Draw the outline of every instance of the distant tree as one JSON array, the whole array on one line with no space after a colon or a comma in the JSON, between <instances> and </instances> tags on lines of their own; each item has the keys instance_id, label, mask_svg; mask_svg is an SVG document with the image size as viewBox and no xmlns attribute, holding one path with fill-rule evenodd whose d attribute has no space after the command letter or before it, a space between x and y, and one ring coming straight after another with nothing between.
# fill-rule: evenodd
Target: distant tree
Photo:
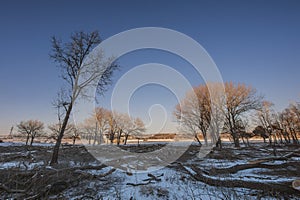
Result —
<instances>
[{"instance_id":1,"label":"distant tree","mask_svg":"<svg viewBox=\"0 0 300 200\"><path fill-rule=\"evenodd\" d=\"M97 107L95 111L96 123L95 140L97 136L98 142L98 144L101 144L103 140L104 136L104 133L107 132L107 131L109 127L108 123L109 119L108 118L110 111L107 109L101 107Z\"/></svg>"},{"instance_id":2,"label":"distant tree","mask_svg":"<svg viewBox=\"0 0 300 200\"><path fill-rule=\"evenodd\" d=\"M52 52L50 56L59 66L62 71L62 78L67 82L66 98L62 101L58 103L65 108L65 113L63 117L62 124L53 152L50 165L55 165L58 161L58 154L62 139L69 120L74 103L79 96L86 97L85 89L91 86L97 86L98 91L101 95L105 91L107 87L111 82L112 72L117 68L116 64L112 63L108 60L103 60L103 52L99 55L89 55L93 48L101 42L98 31L95 31L90 33L80 32L76 32L72 34L69 42L63 43L55 37L52 38ZM84 78L83 82L79 81Z\"/></svg>"},{"instance_id":3,"label":"distant tree","mask_svg":"<svg viewBox=\"0 0 300 200\"><path fill-rule=\"evenodd\" d=\"M108 132L107 137L108 135L108 140L109 140L111 144L113 144L115 139L116 134L118 130L118 125L116 119L115 120L114 115L112 111L108 112L106 116L107 118L108 128Z\"/></svg>"},{"instance_id":4,"label":"distant tree","mask_svg":"<svg viewBox=\"0 0 300 200\"><path fill-rule=\"evenodd\" d=\"M26 134L26 145L28 145L29 140L31 137L30 146L32 146L33 142L35 137L43 132L44 126L43 122L36 120L29 120L27 121L22 121L17 125L18 129L18 131L22 134Z\"/></svg>"},{"instance_id":5,"label":"distant tree","mask_svg":"<svg viewBox=\"0 0 300 200\"><path fill-rule=\"evenodd\" d=\"M126 122L127 122L126 125L124 132L125 134L124 145L128 144L127 143L128 137L131 135L139 136L144 133L146 129L143 121L139 118L133 118L133 119L129 117Z\"/></svg>"},{"instance_id":6,"label":"distant tree","mask_svg":"<svg viewBox=\"0 0 300 200\"><path fill-rule=\"evenodd\" d=\"M92 142L93 140L93 145L96 145L96 143L101 144L103 141L104 134L107 130L108 131L109 126L108 123L108 114L110 111L106 109L101 107L97 107L95 110L95 111L92 116L85 120L84 124L82 126L81 131L85 139L89 141L87 142L90 144L92 144L91 140Z\"/></svg>"},{"instance_id":7,"label":"distant tree","mask_svg":"<svg viewBox=\"0 0 300 200\"><path fill-rule=\"evenodd\" d=\"M268 136L270 144L272 143L272 138L274 138L274 142L276 141L276 137L274 128L273 124L274 125L276 121L276 114L273 108L274 104L271 102L267 101L263 101L261 104L261 107L257 111L258 124L263 128L265 132ZM260 131L261 134L264 134L262 133L264 132ZM265 136L264 139L266 138Z\"/></svg>"},{"instance_id":8,"label":"distant tree","mask_svg":"<svg viewBox=\"0 0 300 200\"><path fill-rule=\"evenodd\" d=\"M117 145L120 145L121 140L121 136L122 138L124 132L129 125L130 121L130 117L126 114L114 112L113 114L114 120L116 124L116 133Z\"/></svg>"},{"instance_id":9,"label":"distant tree","mask_svg":"<svg viewBox=\"0 0 300 200\"><path fill-rule=\"evenodd\" d=\"M61 124L57 123L58 124L50 124L48 127L48 128L50 131L50 138L54 139L56 141L58 139L61 129ZM67 137L72 137L73 133L75 129L75 125L73 124L68 124L65 129L65 131L64 135Z\"/></svg>"},{"instance_id":10,"label":"distant tree","mask_svg":"<svg viewBox=\"0 0 300 200\"><path fill-rule=\"evenodd\" d=\"M74 126L71 137L72 139L72 144L75 145L77 139L80 139L80 130L75 126Z\"/></svg>"},{"instance_id":11,"label":"distant tree","mask_svg":"<svg viewBox=\"0 0 300 200\"><path fill-rule=\"evenodd\" d=\"M112 145L116 139L117 145L120 145L123 140L125 145L126 145L128 137L132 134L135 135L139 135L145 131L145 126L143 122L140 118L132 118L127 114L114 111L114 112L101 107L95 108L95 112L90 118L86 119L81 129L85 139L89 140L89 145L93 139L93 145L97 144L95 143L101 144L102 140L105 133Z\"/></svg>"},{"instance_id":12,"label":"distant tree","mask_svg":"<svg viewBox=\"0 0 300 200\"><path fill-rule=\"evenodd\" d=\"M300 113L299 104L291 104L291 105L282 112L281 112L280 116L282 125L287 133L291 137L294 144L299 144L298 136L297 135L300 131L300 124L299 115Z\"/></svg>"},{"instance_id":13,"label":"distant tree","mask_svg":"<svg viewBox=\"0 0 300 200\"><path fill-rule=\"evenodd\" d=\"M253 133L254 135L262 137L264 141L264 143L266 143L266 139L270 136L269 135L267 131L263 126L259 125L258 127L257 125L253 131Z\"/></svg>"},{"instance_id":14,"label":"distant tree","mask_svg":"<svg viewBox=\"0 0 300 200\"><path fill-rule=\"evenodd\" d=\"M103 108L99 107L98 107L92 115L92 116L85 120L83 124L81 129L82 135L88 142L90 144L96 145L96 143L101 144L103 141L103 137L105 132L108 128L107 118L106 116L109 111Z\"/></svg>"}]
</instances>

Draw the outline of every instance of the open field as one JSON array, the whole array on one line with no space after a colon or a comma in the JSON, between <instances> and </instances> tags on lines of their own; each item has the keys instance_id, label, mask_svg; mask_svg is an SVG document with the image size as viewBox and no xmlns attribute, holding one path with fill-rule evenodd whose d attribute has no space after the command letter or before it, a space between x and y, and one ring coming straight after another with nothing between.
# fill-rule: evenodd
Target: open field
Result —
<instances>
[{"instance_id":1,"label":"open field","mask_svg":"<svg viewBox=\"0 0 300 200\"><path fill-rule=\"evenodd\" d=\"M296 179L300 179L300 151L299 146L292 145L276 146L276 156L273 148L263 143L251 143L251 147L234 148L227 142L223 149L213 149L205 158L197 157L200 147L194 144L176 161L158 170L150 170L144 173L133 173L129 171L119 170L98 161L88 152L84 146L76 145L63 145L60 152L59 164L53 168L48 166L52 150L52 144L38 144L30 147L17 143L0 143L1 157L0 162L0 199L10 198L15 199L159 199L281 199L300 199L300 192L292 187L292 182ZM139 156L139 153L157 151L165 145L164 143L147 144L122 146L122 151L139 152L133 155ZM110 150L111 145L101 145L104 154ZM113 156L106 164L112 164L119 161ZM133 162L135 160L132 156L127 163Z\"/></svg>"}]
</instances>

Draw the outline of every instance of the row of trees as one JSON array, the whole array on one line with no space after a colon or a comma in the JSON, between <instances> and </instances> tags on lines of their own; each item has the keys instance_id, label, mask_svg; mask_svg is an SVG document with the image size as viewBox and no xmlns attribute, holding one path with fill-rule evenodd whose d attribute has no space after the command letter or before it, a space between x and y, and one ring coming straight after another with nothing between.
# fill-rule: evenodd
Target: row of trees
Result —
<instances>
[{"instance_id":1,"label":"row of trees","mask_svg":"<svg viewBox=\"0 0 300 200\"><path fill-rule=\"evenodd\" d=\"M30 144L31 146L33 142L35 138L35 137L43 133L44 131L44 123L38 120L30 120L26 121L22 121L17 125L19 133L26 135L26 145L28 145L30 139Z\"/></svg>"},{"instance_id":2,"label":"row of trees","mask_svg":"<svg viewBox=\"0 0 300 200\"><path fill-rule=\"evenodd\" d=\"M125 146L129 136L132 135L138 136L145 131L145 126L143 122L140 118L132 118L127 114L117 112L113 112L107 109L101 107L97 107L93 115L89 118L85 120L85 122L77 126L71 123L68 123L65 129L64 135L68 138L72 138L74 146L76 139L81 138L87 140L89 144L93 144L94 145L103 143L105 139L109 140L111 144L115 142L118 145L120 145L122 141ZM50 139L58 140L59 136L62 126L61 122L54 124L50 124L48 127L48 132L47 134L44 127L44 123L38 120L30 120L26 121L22 121L17 125L19 134L26 135L26 145L31 145L36 137L43 135Z\"/></svg>"},{"instance_id":3,"label":"row of trees","mask_svg":"<svg viewBox=\"0 0 300 200\"><path fill-rule=\"evenodd\" d=\"M253 132L254 134L259 135L263 138L265 142L268 137L270 143L290 143L299 144L298 135L300 131L300 103L292 103L285 109L281 112L276 112L274 109L274 104L267 101L262 101L261 109L257 111L257 123L258 125Z\"/></svg>"},{"instance_id":4,"label":"row of trees","mask_svg":"<svg viewBox=\"0 0 300 200\"><path fill-rule=\"evenodd\" d=\"M247 139L255 135L259 135L265 139L269 138L270 143L274 142L299 143L297 135L300 131L300 103L292 104L280 113L275 112L272 103L263 100L262 96L258 95L255 89L244 84L235 84L231 82L223 84L219 83L210 83L193 88L193 91L189 91L179 104L175 107L174 114L180 125L180 131L192 133L200 144L201 144L197 134L201 133L204 139L204 143L207 144L207 140L210 139L219 146L221 146L220 133L229 132L236 148L240 146L240 139ZM252 133L246 131L250 123L258 125ZM251 112L255 113L253 122L249 122Z\"/></svg>"},{"instance_id":5,"label":"row of trees","mask_svg":"<svg viewBox=\"0 0 300 200\"><path fill-rule=\"evenodd\" d=\"M145 126L143 122L140 118L131 118L128 114L116 112L116 111L113 112L104 108L100 107L95 110L94 115L89 118L85 120L85 122L83 126L82 137L87 140L89 144L98 144L102 143L104 135L112 144L115 140L118 146L122 141L125 146L129 136L132 135L138 136L145 131Z\"/></svg>"},{"instance_id":6,"label":"row of trees","mask_svg":"<svg viewBox=\"0 0 300 200\"><path fill-rule=\"evenodd\" d=\"M19 136L21 136L25 135L26 139L26 145L28 145L32 146L33 143L35 138L41 136L47 137L49 139L54 139L56 142L61 128L61 124L52 124L48 126L49 131L47 132L45 129L44 123L38 120L28 120L26 121L22 121L18 124L17 125L18 131L21 135ZM75 144L75 140L79 138L80 130L76 128L74 124L68 124L68 125L65 132L67 137L73 139L73 144Z\"/></svg>"}]
</instances>

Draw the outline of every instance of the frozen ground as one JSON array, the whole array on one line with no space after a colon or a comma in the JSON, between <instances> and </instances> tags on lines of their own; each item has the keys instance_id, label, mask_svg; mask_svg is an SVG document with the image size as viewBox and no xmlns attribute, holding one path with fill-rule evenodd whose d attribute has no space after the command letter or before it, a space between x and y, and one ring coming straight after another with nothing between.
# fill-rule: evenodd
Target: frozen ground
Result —
<instances>
[{"instance_id":1,"label":"frozen ground","mask_svg":"<svg viewBox=\"0 0 300 200\"><path fill-rule=\"evenodd\" d=\"M250 147L237 149L227 145L222 149L214 149L205 157L199 157L199 147L193 144L186 152L173 162L163 165L155 166L156 162L148 164L152 160L166 159L166 155L173 156L174 152L165 155L155 154L150 152L160 152L166 144L147 144L137 147L136 145L122 146L122 154L115 156L116 149L104 145L98 153L101 158L99 162L81 146L62 146L60 153L60 160L57 166L49 167L48 163L51 155L52 145L41 144L28 147L20 143L0 143L0 199L83 199L299 199L300 192L292 188L292 182L296 179L300 179L300 153L299 146L278 146L276 156L273 155L273 149L266 144L260 143L254 144ZM172 144L179 151L183 145ZM118 165L120 169L114 170Z\"/></svg>"}]
</instances>

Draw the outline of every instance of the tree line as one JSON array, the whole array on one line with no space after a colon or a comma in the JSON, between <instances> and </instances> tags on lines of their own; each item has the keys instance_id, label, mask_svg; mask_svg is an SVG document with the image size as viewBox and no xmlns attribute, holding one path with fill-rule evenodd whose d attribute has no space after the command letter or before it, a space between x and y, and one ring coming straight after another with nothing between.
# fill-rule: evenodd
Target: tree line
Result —
<instances>
[{"instance_id":1,"label":"tree line","mask_svg":"<svg viewBox=\"0 0 300 200\"><path fill-rule=\"evenodd\" d=\"M145 132L145 126L143 121L139 118L132 118L127 114L109 110L102 107L98 107L93 114L87 119L83 123L76 126L72 123L70 123L66 126L64 134L66 138L72 138L73 146L77 139L81 139L86 140L86 143L93 145L101 144L105 142L105 139L111 143L111 144L115 143L118 145L122 144L126 145L130 135L138 136ZM49 139L53 139L57 142L62 126L62 122L48 125L48 129L46 132L44 123L38 120L29 120L27 121L21 121L17 126L19 134L26 136L26 145L32 145L35 138L40 136L44 136Z\"/></svg>"},{"instance_id":2,"label":"tree line","mask_svg":"<svg viewBox=\"0 0 300 200\"><path fill-rule=\"evenodd\" d=\"M204 84L194 87L192 91L188 91L186 95L174 109L174 115L179 123L181 131L193 134L201 146L202 144L198 136L200 133L204 139L204 143L207 144L209 139L219 147L221 147L221 139L220 134L225 132L230 134L235 147L240 147L240 142L241 138L246 145L249 144L248 138L258 135L262 137L265 141L267 137L271 143L291 143L300 144L297 135L300 131L300 103L296 103L292 104L281 112L275 112L273 103L264 100L262 96L257 94L256 90L252 87L244 84L236 84L232 82L226 82L225 84L219 83L210 83ZM257 125L253 131L247 132L251 123ZM246 143L244 139L248 141Z\"/></svg>"}]
</instances>

